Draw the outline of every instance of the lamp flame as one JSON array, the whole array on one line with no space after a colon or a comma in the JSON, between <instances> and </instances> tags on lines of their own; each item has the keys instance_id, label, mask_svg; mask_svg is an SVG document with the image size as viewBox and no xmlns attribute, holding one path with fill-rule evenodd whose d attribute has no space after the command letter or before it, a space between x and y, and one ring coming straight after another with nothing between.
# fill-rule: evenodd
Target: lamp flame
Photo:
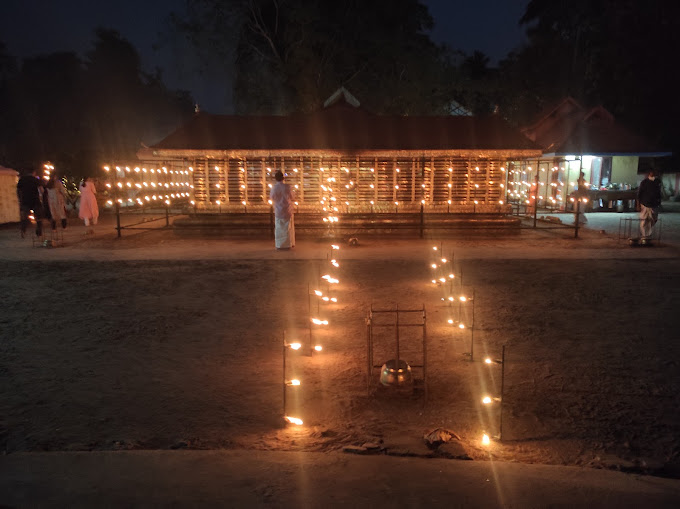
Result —
<instances>
[{"instance_id":1,"label":"lamp flame","mask_svg":"<svg viewBox=\"0 0 680 509\"><path fill-rule=\"evenodd\" d=\"M289 416L285 416L284 419L290 423L298 425L302 425L303 423L303 421L301 419L294 417Z\"/></svg>"}]
</instances>

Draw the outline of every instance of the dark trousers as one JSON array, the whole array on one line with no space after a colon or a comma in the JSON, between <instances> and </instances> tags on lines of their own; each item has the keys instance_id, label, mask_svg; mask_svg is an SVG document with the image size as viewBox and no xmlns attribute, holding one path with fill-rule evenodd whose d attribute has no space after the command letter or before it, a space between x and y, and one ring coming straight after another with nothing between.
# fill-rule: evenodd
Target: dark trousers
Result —
<instances>
[{"instance_id":1,"label":"dark trousers","mask_svg":"<svg viewBox=\"0 0 680 509\"><path fill-rule=\"evenodd\" d=\"M42 211L40 205L26 205L22 204L20 207L20 225L22 236L25 234L30 223L30 217L32 214L36 221L36 235L38 236L42 235Z\"/></svg>"}]
</instances>

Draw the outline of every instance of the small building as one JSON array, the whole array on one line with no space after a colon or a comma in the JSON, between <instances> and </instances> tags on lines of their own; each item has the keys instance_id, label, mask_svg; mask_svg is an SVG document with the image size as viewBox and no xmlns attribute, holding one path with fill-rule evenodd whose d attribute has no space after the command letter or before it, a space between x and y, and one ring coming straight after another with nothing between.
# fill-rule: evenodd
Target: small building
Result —
<instances>
[{"instance_id":1,"label":"small building","mask_svg":"<svg viewBox=\"0 0 680 509\"><path fill-rule=\"evenodd\" d=\"M166 168L170 171L190 171L192 200L197 211L268 208L268 197L274 171L281 170L287 174L287 182L295 186L299 209L304 210L333 210L345 212L390 209L396 204L407 209L424 207L428 210L470 211L508 213L507 190L508 167L515 161L541 157L541 151L537 145L498 116L380 116L366 111L350 93L341 87L317 112L284 116L235 116L198 113L186 124L153 146L141 149L137 154L141 165Z\"/></svg>"},{"instance_id":2,"label":"small building","mask_svg":"<svg viewBox=\"0 0 680 509\"><path fill-rule=\"evenodd\" d=\"M0 224L4 223L19 222L20 218L18 200L16 192L19 173L12 169L0 166Z\"/></svg>"},{"instance_id":3,"label":"small building","mask_svg":"<svg viewBox=\"0 0 680 509\"><path fill-rule=\"evenodd\" d=\"M642 159L670 156L670 152L661 150L616 122L613 116L602 106L587 108L569 96L557 104L546 109L533 124L522 129L523 133L543 150L539 158L525 158L511 172L509 180L510 199L521 203L530 200L537 175L539 183L538 202L540 206L552 207L563 210L568 203L568 198L577 187L581 172L585 187L595 191L602 191L603 197L607 190L616 191L632 190L637 187L642 177L639 173Z\"/></svg>"}]
</instances>

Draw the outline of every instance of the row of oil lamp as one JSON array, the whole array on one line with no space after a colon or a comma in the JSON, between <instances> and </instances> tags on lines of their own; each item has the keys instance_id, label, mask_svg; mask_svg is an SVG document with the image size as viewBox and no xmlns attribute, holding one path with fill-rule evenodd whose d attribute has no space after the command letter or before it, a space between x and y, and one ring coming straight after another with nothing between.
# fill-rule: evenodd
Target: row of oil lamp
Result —
<instances>
[{"instance_id":1,"label":"row of oil lamp","mask_svg":"<svg viewBox=\"0 0 680 509\"><path fill-rule=\"evenodd\" d=\"M447 306L450 312L447 323L461 331L468 330L470 334L470 343L469 352L464 353L470 361L474 361L475 297L474 287L470 289L470 295L464 292L462 268L459 272L459 278L456 277L454 264L455 256L452 251L450 258L445 255L443 249L443 243L438 246L432 246L430 266L433 272L431 284L441 288L445 294L441 299ZM481 403L485 405L500 403L498 434L494 437L500 440L502 436L503 401L505 366L505 346L503 346L501 359L493 359L486 357L483 363L487 366L501 365L501 391L500 396L494 397L487 395L482 396ZM484 446L491 445L491 436L483 431L481 441ZM459 295L455 295L454 281L458 280ZM457 309L457 313L453 313L453 309Z\"/></svg>"},{"instance_id":2,"label":"row of oil lamp","mask_svg":"<svg viewBox=\"0 0 680 509\"><path fill-rule=\"evenodd\" d=\"M319 315L321 302L328 304L337 304L338 300L333 294L330 288L336 288L340 282L334 271L340 267L337 255L340 245L332 244L330 253L327 259L330 270L320 278L321 287L325 286L326 292L319 289L311 289L311 285L308 285L307 294L308 292L309 341L310 348L309 352L310 356L323 350L322 346L314 343L313 332L314 326L329 326L328 319ZM302 425L304 420L295 416L289 415L287 405L287 388L292 387L298 387L303 383L297 378L287 379L287 354L289 350L300 351L302 347L302 343L298 341L287 342L284 330L283 349L283 415L286 422L297 425ZM316 316L313 316L312 299L316 299Z\"/></svg>"}]
</instances>

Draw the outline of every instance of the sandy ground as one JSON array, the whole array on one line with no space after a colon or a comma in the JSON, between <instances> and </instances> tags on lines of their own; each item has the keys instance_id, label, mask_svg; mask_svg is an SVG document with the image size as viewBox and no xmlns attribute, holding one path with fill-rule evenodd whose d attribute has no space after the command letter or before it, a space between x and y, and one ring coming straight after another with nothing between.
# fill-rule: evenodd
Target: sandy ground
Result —
<instances>
[{"instance_id":1,"label":"sandy ground","mask_svg":"<svg viewBox=\"0 0 680 509\"><path fill-rule=\"evenodd\" d=\"M680 477L679 354L675 315L679 294L680 268L675 215L666 214L664 229L671 233L655 248L631 248L618 238L613 215L607 232L589 213L589 229L574 240L572 232L526 230L516 237L390 240L362 239L359 248L341 247L338 270L329 265L330 239L302 239L292 252L276 252L267 240L177 239L170 231L127 232L116 240L108 217L92 238L76 225L66 230L62 248L39 248L10 229L0 231L0 289L5 297L0 323L0 448L11 458L38 451L209 450L337 453L347 447L367 445L391 456L468 457L472 459L589 467ZM378 389L376 369L367 386L365 319L370 308L427 309L428 400L421 390L405 396ZM324 345L322 354L309 355L309 289L327 290L318 277L326 272L338 276L337 304L312 304L312 315L329 320L329 326L312 326L312 343ZM287 388L288 412L304 419L303 427L287 426L282 421L282 342L284 331L289 340L300 339L304 348L287 356L287 378L301 378L302 386ZM443 287L431 284L432 245L442 246L463 286ZM474 291L474 363L469 360L471 334L449 325L448 319L471 321L471 308L449 307L441 298ZM500 365L480 362L486 354L496 360L506 346L502 439L483 447L480 435L500 432L500 402L483 406L481 396L501 397ZM412 364L420 364L422 337L415 327L401 334L401 355ZM394 329L385 329L375 337L375 362L394 358ZM448 428L460 437L437 449L427 448L422 435L437 428ZM414 368L415 380L422 386L422 370Z\"/></svg>"}]
</instances>

